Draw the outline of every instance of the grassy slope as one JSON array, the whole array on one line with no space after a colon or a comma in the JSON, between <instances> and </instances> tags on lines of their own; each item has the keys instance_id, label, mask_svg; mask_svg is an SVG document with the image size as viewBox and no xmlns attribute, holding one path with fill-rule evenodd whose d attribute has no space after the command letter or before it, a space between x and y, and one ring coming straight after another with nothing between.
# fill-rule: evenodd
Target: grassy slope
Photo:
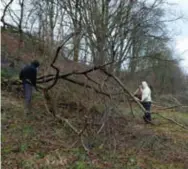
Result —
<instances>
[{"instance_id":1,"label":"grassy slope","mask_svg":"<svg viewBox=\"0 0 188 169\"><path fill-rule=\"evenodd\" d=\"M80 146L76 146L73 148L69 148L75 140L74 134L67 126L60 124L51 117L45 114L45 110L43 106L43 102L39 95L33 100L34 114L31 118L24 118L23 113L23 106L21 98L17 98L13 95L2 90L2 166L7 169L12 168L47 168L51 169L72 168L84 169L89 168L115 168L119 169L128 168L132 169L141 168L159 168L163 169L167 168L174 169L188 168L188 135L187 131L173 124L164 121L159 125L156 126L146 125L140 120L133 120L127 123L123 133L125 137L126 143L117 148L116 153L113 153L105 149L102 145L95 147L92 151L92 155L88 156ZM188 118L187 115L183 114L184 118Z\"/></svg>"},{"instance_id":2,"label":"grassy slope","mask_svg":"<svg viewBox=\"0 0 188 169\"><path fill-rule=\"evenodd\" d=\"M141 113L138 112L137 117L134 119L130 116L129 109L121 108L124 112L126 121L120 121L117 119L108 126L113 128L113 132L110 137L112 140L113 144L111 149L107 148L109 146L102 144L106 137L97 138L98 144L96 144L89 155L85 152L80 144L76 144L72 146L78 138L65 124L60 124L48 114L46 114L42 96L36 93L33 102L33 109L34 115L29 118L24 118L23 111L23 100L8 92L2 90L2 105L1 109L2 125L2 168L10 169L15 168L31 169L35 168L52 169L72 168L79 169L100 168L113 169L136 169L140 168L163 169L175 169L188 168L188 135L187 131L156 116L154 120L160 122L158 126L145 125L141 118ZM3 34L2 39L5 49L7 49L12 57L17 56L17 43L11 34ZM188 114L174 112L164 113L164 114L181 122L187 124L188 118ZM21 59L25 62L27 62L36 54L33 54L22 51ZM17 76L18 71L14 75L8 70L3 72L5 77L9 76ZM78 117L74 111L64 110L73 117ZM68 98L73 100L73 94ZM74 91L74 95L78 94L78 92ZM63 95L66 95L65 91L63 91ZM78 91L81 88L76 87ZM75 66L68 66L71 68ZM73 119L76 121L80 119Z\"/></svg>"}]
</instances>

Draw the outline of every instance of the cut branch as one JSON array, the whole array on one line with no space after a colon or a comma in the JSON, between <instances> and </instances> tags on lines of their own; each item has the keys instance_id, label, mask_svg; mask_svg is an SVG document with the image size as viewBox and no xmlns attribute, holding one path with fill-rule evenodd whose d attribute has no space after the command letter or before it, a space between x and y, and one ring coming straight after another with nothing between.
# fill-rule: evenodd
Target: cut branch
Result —
<instances>
[{"instance_id":1,"label":"cut branch","mask_svg":"<svg viewBox=\"0 0 188 169\"><path fill-rule=\"evenodd\" d=\"M52 62L50 66L57 71L56 72L55 78L53 78L54 80L52 84L45 89L48 90L49 90L55 86L57 82L59 77L59 73L60 71L59 70L54 64L56 61L58 57L58 55L61 49L69 39L70 39L77 33L73 33L69 34L64 42L57 48L56 53Z\"/></svg>"},{"instance_id":2,"label":"cut branch","mask_svg":"<svg viewBox=\"0 0 188 169\"><path fill-rule=\"evenodd\" d=\"M183 124L181 124L174 120L170 118L168 118L158 113L156 113L157 115L169 121L174 123L179 126L187 130L188 130L187 126L186 128Z\"/></svg>"},{"instance_id":3,"label":"cut branch","mask_svg":"<svg viewBox=\"0 0 188 169\"><path fill-rule=\"evenodd\" d=\"M85 82L80 82L66 77L64 79L68 81L81 86L84 87L91 89L93 89L96 93L104 95L110 98L110 94L104 92L97 89L96 88L84 83Z\"/></svg>"},{"instance_id":4,"label":"cut branch","mask_svg":"<svg viewBox=\"0 0 188 169\"><path fill-rule=\"evenodd\" d=\"M120 80L119 78L112 74L108 72L104 69L101 69L101 71L102 71L106 74L114 79L122 88L137 104L144 113L147 111L145 109L140 102L134 97L135 96L130 93L132 92L129 92L129 91Z\"/></svg>"},{"instance_id":5,"label":"cut branch","mask_svg":"<svg viewBox=\"0 0 188 169\"><path fill-rule=\"evenodd\" d=\"M84 75L93 71L95 71L104 67L113 63L114 62L108 62L108 63L101 65L92 67L92 68L82 71L77 72L73 71L66 74L60 75L60 77L58 73L58 77L57 77L57 73L56 75L52 75L42 76L37 79L38 80L37 83L42 83L49 82L57 78L62 78L63 78L74 75L82 75L82 74Z\"/></svg>"}]
</instances>

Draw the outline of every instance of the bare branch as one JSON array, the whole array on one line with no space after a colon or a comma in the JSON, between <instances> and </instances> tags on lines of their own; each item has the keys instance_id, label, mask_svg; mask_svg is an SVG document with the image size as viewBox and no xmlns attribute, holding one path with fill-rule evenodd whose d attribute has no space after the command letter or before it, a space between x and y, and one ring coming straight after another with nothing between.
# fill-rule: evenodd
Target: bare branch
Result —
<instances>
[{"instance_id":1,"label":"bare branch","mask_svg":"<svg viewBox=\"0 0 188 169\"><path fill-rule=\"evenodd\" d=\"M170 118L164 116L158 113L157 114L157 115L169 121L174 123L179 126L187 130L188 130L188 128L182 124L181 124L174 120Z\"/></svg>"},{"instance_id":2,"label":"bare branch","mask_svg":"<svg viewBox=\"0 0 188 169\"><path fill-rule=\"evenodd\" d=\"M134 95L129 92L129 91L120 80L119 78L112 74L108 72L104 69L101 69L101 71L102 71L106 74L114 79L122 88L137 104L144 113L147 111L145 109L140 102L134 97Z\"/></svg>"},{"instance_id":3,"label":"bare branch","mask_svg":"<svg viewBox=\"0 0 188 169\"><path fill-rule=\"evenodd\" d=\"M57 48L56 53L52 62L50 66L56 70L56 73L54 81L51 85L46 88L46 90L48 90L52 88L54 86L55 86L58 80L59 76L59 70L54 64L56 61L58 57L58 55L61 49L69 39L73 37L75 34L76 33L72 33L70 34L69 34L64 42Z\"/></svg>"},{"instance_id":4,"label":"bare branch","mask_svg":"<svg viewBox=\"0 0 188 169\"><path fill-rule=\"evenodd\" d=\"M3 16L2 14L1 20L4 25L4 26L8 24L4 21L4 18L6 14L6 12L9 7L13 2L15 0L10 0L9 2L5 7L4 11L3 12Z\"/></svg>"}]
</instances>

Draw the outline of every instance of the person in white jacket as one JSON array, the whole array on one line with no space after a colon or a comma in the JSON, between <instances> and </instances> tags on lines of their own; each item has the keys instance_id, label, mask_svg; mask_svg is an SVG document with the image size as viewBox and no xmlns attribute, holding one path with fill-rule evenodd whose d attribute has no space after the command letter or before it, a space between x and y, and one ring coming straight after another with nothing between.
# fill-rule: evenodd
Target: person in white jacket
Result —
<instances>
[{"instance_id":1,"label":"person in white jacket","mask_svg":"<svg viewBox=\"0 0 188 169\"><path fill-rule=\"evenodd\" d=\"M151 90L146 81L143 81L142 84L141 98L141 102L143 106L146 110L146 112L144 116L143 117L146 122L151 121L151 114L150 112L152 99L151 98Z\"/></svg>"}]
</instances>

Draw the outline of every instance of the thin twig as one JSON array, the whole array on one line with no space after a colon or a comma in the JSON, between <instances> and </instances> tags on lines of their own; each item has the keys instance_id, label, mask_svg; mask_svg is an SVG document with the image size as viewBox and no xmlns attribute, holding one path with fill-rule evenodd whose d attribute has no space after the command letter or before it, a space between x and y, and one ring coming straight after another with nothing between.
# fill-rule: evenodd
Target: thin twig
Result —
<instances>
[{"instance_id":1,"label":"thin twig","mask_svg":"<svg viewBox=\"0 0 188 169\"><path fill-rule=\"evenodd\" d=\"M1 18L1 22L5 25L4 26L8 24L4 21L4 18L6 14L6 12L8 8L13 2L15 0L10 0L8 4L6 5L4 10L3 13L3 14Z\"/></svg>"},{"instance_id":2,"label":"thin twig","mask_svg":"<svg viewBox=\"0 0 188 169\"><path fill-rule=\"evenodd\" d=\"M108 63L101 65L92 67L92 68L82 71L77 71L79 72L74 71L58 76L58 78L65 78L69 76L76 75L83 75L97 70L107 66L111 64L112 64L112 62L108 62ZM37 83L44 83L49 82L55 79L56 77L56 75L46 75L48 76L43 76L36 79L38 80Z\"/></svg>"},{"instance_id":3,"label":"thin twig","mask_svg":"<svg viewBox=\"0 0 188 169\"><path fill-rule=\"evenodd\" d=\"M157 115L169 121L174 123L179 126L187 130L188 130L187 126L186 128L183 124L181 124L174 120L170 118L165 117L162 115L158 113L157 114Z\"/></svg>"},{"instance_id":4,"label":"thin twig","mask_svg":"<svg viewBox=\"0 0 188 169\"><path fill-rule=\"evenodd\" d=\"M56 74L53 82L50 86L46 87L46 90L48 90L52 88L54 87L52 86L55 86L59 78L59 73L60 71L54 64L56 61L58 57L58 55L61 49L69 39L73 37L76 33L72 33L70 34L69 34L64 42L57 48L56 53L52 62L50 66L56 70Z\"/></svg>"}]
</instances>

